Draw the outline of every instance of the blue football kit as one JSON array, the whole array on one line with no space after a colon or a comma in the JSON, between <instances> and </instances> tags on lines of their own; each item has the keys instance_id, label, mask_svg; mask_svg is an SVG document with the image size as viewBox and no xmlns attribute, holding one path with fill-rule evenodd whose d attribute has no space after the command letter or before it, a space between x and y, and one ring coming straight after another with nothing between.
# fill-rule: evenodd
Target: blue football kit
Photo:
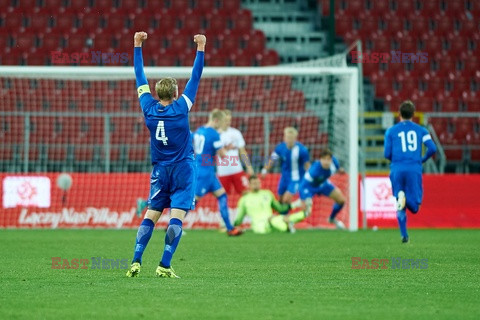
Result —
<instances>
[{"instance_id":1,"label":"blue football kit","mask_svg":"<svg viewBox=\"0 0 480 320\"><path fill-rule=\"evenodd\" d=\"M287 148L287 143L283 142L278 144L271 156L274 161L281 160L281 176L277 192L281 196L287 191L293 194L297 193L298 191L299 184L305 172L304 166L310 159L308 149L302 144L297 141L291 149Z\"/></svg>"}]
</instances>

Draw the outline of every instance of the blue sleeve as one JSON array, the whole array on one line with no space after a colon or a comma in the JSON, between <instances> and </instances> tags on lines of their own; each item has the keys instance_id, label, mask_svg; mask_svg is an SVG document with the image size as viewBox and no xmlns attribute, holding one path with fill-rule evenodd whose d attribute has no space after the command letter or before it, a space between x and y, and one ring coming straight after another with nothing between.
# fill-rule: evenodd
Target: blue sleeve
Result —
<instances>
[{"instance_id":1,"label":"blue sleeve","mask_svg":"<svg viewBox=\"0 0 480 320\"><path fill-rule=\"evenodd\" d=\"M149 106L157 102L150 93L150 89L144 71L143 66L142 47L134 47L134 70L136 78L136 83L138 96L142 110L145 114L149 110Z\"/></svg>"},{"instance_id":2,"label":"blue sleeve","mask_svg":"<svg viewBox=\"0 0 480 320\"><path fill-rule=\"evenodd\" d=\"M197 51L195 60L193 66L192 74L186 85L185 89L183 94L191 101L187 101L187 103L189 110L194 103L198 88L203 69L204 65L204 51Z\"/></svg>"},{"instance_id":3,"label":"blue sleeve","mask_svg":"<svg viewBox=\"0 0 480 320\"><path fill-rule=\"evenodd\" d=\"M308 173L310 177L314 179L318 177L320 170L319 171L320 165L320 163L318 162L314 162L314 164L309 168Z\"/></svg>"},{"instance_id":4,"label":"blue sleeve","mask_svg":"<svg viewBox=\"0 0 480 320\"><path fill-rule=\"evenodd\" d=\"M389 160L391 161L392 159L392 144L390 138L390 129L388 129L385 134L384 143L384 157Z\"/></svg>"},{"instance_id":5,"label":"blue sleeve","mask_svg":"<svg viewBox=\"0 0 480 320\"><path fill-rule=\"evenodd\" d=\"M145 75L143 67L143 63L142 48L140 47L135 47L134 50L134 68L136 79L136 84L137 88L143 85L148 84L148 82Z\"/></svg>"},{"instance_id":6,"label":"blue sleeve","mask_svg":"<svg viewBox=\"0 0 480 320\"><path fill-rule=\"evenodd\" d=\"M424 155L422 159L422 163L424 163L432 156L436 153L437 149L435 144L431 138L427 130L427 135L425 135L423 139L427 139L423 141L425 145L427 148L426 154Z\"/></svg>"},{"instance_id":7,"label":"blue sleeve","mask_svg":"<svg viewBox=\"0 0 480 320\"><path fill-rule=\"evenodd\" d=\"M332 161L337 171L340 167L340 164L337 158L336 157L332 157Z\"/></svg>"}]
</instances>

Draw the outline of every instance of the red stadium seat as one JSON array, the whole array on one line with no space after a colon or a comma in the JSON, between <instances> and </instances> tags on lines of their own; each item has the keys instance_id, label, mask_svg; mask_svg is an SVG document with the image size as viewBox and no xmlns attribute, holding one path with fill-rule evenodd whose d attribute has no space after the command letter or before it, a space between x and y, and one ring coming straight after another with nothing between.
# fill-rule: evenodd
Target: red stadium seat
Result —
<instances>
[{"instance_id":1,"label":"red stadium seat","mask_svg":"<svg viewBox=\"0 0 480 320\"><path fill-rule=\"evenodd\" d=\"M24 52L29 52L34 51L34 50L36 46L36 37L35 35L27 34L13 34L12 37L14 42L14 47L21 49Z\"/></svg>"},{"instance_id":2,"label":"red stadium seat","mask_svg":"<svg viewBox=\"0 0 480 320\"><path fill-rule=\"evenodd\" d=\"M461 17L460 24L460 34L464 36L471 37L472 37L477 34L480 33L480 24L478 20L464 15L464 16Z\"/></svg>"},{"instance_id":3,"label":"red stadium seat","mask_svg":"<svg viewBox=\"0 0 480 320\"><path fill-rule=\"evenodd\" d=\"M455 29L454 26L453 19L450 19L450 17L437 14L433 19L435 28L433 30L436 35L441 37L445 37L450 34L454 33Z\"/></svg>"},{"instance_id":4,"label":"red stadium seat","mask_svg":"<svg viewBox=\"0 0 480 320\"><path fill-rule=\"evenodd\" d=\"M245 52L238 51L237 53L233 54L230 55L230 62L231 66L252 66L254 61L253 57L249 55Z\"/></svg>"},{"instance_id":5,"label":"red stadium seat","mask_svg":"<svg viewBox=\"0 0 480 320\"><path fill-rule=\"evenodd\" d=\"M454 137L460 141L468 141L474 134L474 123L476 119L470 118L452 118L452 123L455 131L454 132Z\"/></svg>"},{"instance_id":6,"label":"red stadium seat","mask_svg":"<svg viewBox=\"0 0 480 320\"><path fill-rule=\"evenodd\" d=\"M193 2L188 0L174 0L176 1L171 1L170 6L168 9L171 14L177 15L186 13L187 11L190 12L193 8Z\"/></svg>"},{"instance_id":7,"label":"red stadium seat","mask_svg":"<svg viewBox=\"0 0 480 320\"><path fill-rule=\"evenodd\" d=\"M238 11L240 8L240 0L218 0L219 6L219 10L230 13Z\"/></svg>"},{"instance_id":8,"label":"red stadium seat","mask_svg":"<svg viewBox=\"0 0 480 320\"><path fill-rule=\"evenodd\" d=\"M367 37L371 35L379 30L379 21L377 17L366 14L362 14L360 18L360 28L357 32L363 37ZM338 31L338 22L336 26L338 34L344 34L349 31L353 28L353 24L350 17L345 17L345 26L341 26L342 32ZM338 21L343 21L342 19Z\"/></svg>"},{"instance_id":9,"label":"red stadium seat","mask_svg":"<svg viewBox=\"0 0 480 320\"><path fill-rule=\"evenodd\" d=\"M453 97L447 97L449 98L444 98L444 99L440 101L441 105L441 108L442 112L457 112L459 111L459 107L457 99Z\"/></svg>"},{"instance_id":10,"label":"red stadium seat","mask_svg":"<svg viewBox=\"0 0 480 320\"><path fill-rule=\"evenodd\" d=\"M154 21L151 16L143 16L137 15L132 22L132 27L129 29L137 31L142 30L148 33L152 33L154 25Z\"/></svg>"},{"instance_id":11,"label":"red stadium seat","mask_svg":"<svg viewBox=\"0 0 480 320\"><path fill-rule=\"evenodd\" d=\"M449 44L449 53L453 56L458 56L468 51L468 43L465 38L461 37L456 36L458 35L451 35L448 40Z\"/></svg>"},{"instance_id":12,"label":"red stadium seat","mask_svg":"<svg viewBox=\"0 0 480 320\"><path fill-rule=\"evenodd\" d=\"M103 33L95 36L93 40L93 44L92 49L95 50L105 51L109 48L113 48L113 43L112 38L110 34L103 34Z\"/></svg>"},{"instance_id":13,"label":"red stadium seat","mask_svg":"<svg viewBox=\"0 0 480 320\"><path fill-rule=\"evenodd\" d=\"M190 51L192 44L192 40L191 35L173 34L175 35L169 35L168 38L167 37L169 45L167 49L167 52L171 54L180 54L185 52Z\"/></svg>"},{"instance_id":14,"label":"red stadium seat","mask_svg":"<svg viewBox=\"0 0 480 320\"><path fill-rule=\"evenodd\" d=\"M40 12L51 13L62 13L65 11L64 2L63 0L50 0L46 1L43 1L43 6L39 8Z\"/></svg>"},{"instance_id":15,"label":"red stadium seat","mask_svg":"<svg viewBox=\"0 0 480 320\"><path fill-rule=\"evenodd\" d=\"M464 160L463 159L463 147L458 145L451 145L449 149L445 148L445 154L448 162L449 161L456 161L456 162Z\"/></svg>"},{"instance_id":16,"label":"red stadium seat","mask_svg":"<svg viewBox=\"0 0 480 320\"><path fill-rule=\"evenodd\" d=\"M51 25L51 16L48 14L37 14L33 15L24 17L26 18L28 22L28 26L25 31L27 33L39 33L47 31L47 33L50 29Z\"/></svg>"},{"instance_id":17,"label":"red stadium seat","mask_svg":"<svg viewBox=\"0 0 480 320\"><path fill-rule=\"evenodd\" d=\"M207 15L205 20L206 22L206 33L209 35L218 35L222 33L226 30L227 30L227 20L225 19L220 18L216 15L212 14L208 15Z\"/></svg>"},{"instance_id":18,"label":"red stadium seat","mask_svg":"<svg viewBox=\"0 0 480 320\"><path fill-rule=\"evenodd\" d=\"M239 39L237 35L233 34L226 33L218 38L220 43L220 50L224 52L225 53L231 52L238 49L240 47L240 43Z\"/></svg>"},{"instance_id":19,"label":"red stadium seat","mask_svg":"<svg viewBox=\"0 0 480 320\"><path fill-rule=\"evenodd\" d=\"M49 56L51 51L59 51L62 47L63 37L59 35L51 34L43 34L41 35L40 36L40 48L38 49L42 52L47 53Z\"/></svg>"},{"instance_id":20,"label":"red stadium seat","mask_svg":"<svg viewBox=\"0 0 480 320\"><path fill-rule=\"evenodd\" d=\"M408 24L410 25L410 33L415 36L418 37L424 34L429 32L429 25L428 21L425 17L421 16L415 16L411 18L407 17Z\"/></svg>"},{"instance_id":21,"label":"red stadium seat","mask_svg":"<svg viewBox=\"0 0 480 320\"><path fill-rule=\"evenodd\" d=\"M45 65L46 63L46 58L42 55L36 54L32 54L27 57L26 62L27 65Z\"/></svg>"},{"instance_id":22,"label":"red stadium seat","mask_svg":"<svg viewBox=\"0 0 480 320\"><path fill-rule=\"evenodd\" d=\"M384 97L393 92L392 83L391 79L380 79L379 81L375 83L375 96L380 97Z\"/></svg>"},{"instance_id":23,"label":"red stadium seat","mask_svg":"<svg viewBox=\"0 0 480 320\"><path fill-rule=\"evenodd\" d=\"M244 34L250 31L253 27L253 21L251 12L248 10L239 10L238 12L232 15L230 20L233 26L232 33L239 34Z\"/></svg>"},{"instance_id":24,"label":"red stadium seat","mask_svg":"<svg viewBox=\"0 0 480 320\"><path fill-rule=\"evenodd\" d=\"M115 1L113 0L94 0L94 6L92 7L92 11L94 11L103 14L101 15L105 14L112 13L116 11Z\"/></svg>"},{"instance_id":25,"label":"red stadium seat","mask_svg":"<svg viewBox=\"0 0 480 320\"><path fill-rule=\"evenodd\" d=\"M113 14L106 16L104 16L104 20L106 24L106 26L103 31L106 32L125 33L128 31L127 27L129 19L128 15L120 14L115 13L117 14Z\"/></svg>"},{"instance_id":26,"label":"red stadium seat","mask_svg":"<svg viewBox=\"0 0 480 320\"><path fill-rule=\"evenodd\" d=\"M176 66L176 59L177 55L175 54L159 53L161 54L156 54L152 56L151 57L149 61L152 63L148 65L157 66Z\"/></svg>"},{"instance_id":27,"label":"red stadium seat","mask_svg":"<svg viewBox=\"0 0 480 320\"><path fill-rule=\"evenodd\" d=\"M416 53L417 51L417 43L416 39L410 38L411 37L407 37L400 40L400 50L404 53Z\"/></svg>"},{"instance_id":28,"label":"red stadium seat","mask_svg":"<svg viewBox=\"0 0 480 320\"><path fill-rule=\"evenodd\" d=\"M280 60L278 53L274 50L270 49L266 49L260 56L258 60L258 65L263 66L265 66L278 65Z\"/></svg>"},{"instance_id":29,"label":"red stadium seat","mask_svg":"<svg viewBox=\"0 0 480 320\"><path fill-rule=\"evenodd\" d=\"M406 17L410 17L415 11L415 1L413 0L397 0L396 2L395 0L396 8L395 13L397 16Z\"/></svg>"},{"instance_id":30,"label":"red stadium seat","mask_svg":"<svg viewBox=\"0 0 480 320\"><path fill-rule=\"evenodd\" d=\"M455 16L457 16L465 12L466 8L465 4L466 0L449 0L444 2L445 6L444 11L446 15Z\"/></svg>"},{"instance_id":31,"label":"red stadium seat","mask_svg":"<svg viewBox=\"0 0 480 320\"><path fill-rule=\"evenodd\" d=\"M140 7L141 1L135 0L120 0L118 10L120 13L131 14L139 14L142 12L142 8Z\"/></svg>"},{"instance_id":32,"label":"red stadium seat","mask_svg":"<svg viewBox=\"0 0 480 320\"><path fill-rule=\"evenodd\" d=\"M265 36L263 32L259 30L252 30L251 34L246 35L243 37L243 41L245 45L244 51L248 52L250 54L254 54L262 52L265 48L266 40Z\"/></svg>"},{"instance_id":33,"label":"red stadium seat","mask_svg":"<svg viewBox=\"0 0 480 320\"><path fill-rule=\"evenodd\" d=\"M87 47L87 41L90 37L79 34L68 34L66 37L67 43L66 47L64 49L65 52L78 52L82 51L82 49Z\"/></svg>"},{"instance_id":34,"label":"red stadium seat","mask_svg":"<svg viewBox=\"0 0 480 320\"><path fill-rule=\"evenodd\" d=\"M336 21L335 30L336 28L336 33L340 35L344 35L348 32L352 31L353 29L353 18L346 16L341 15L337 16L335 20Z\"/></svg>"},{"instance_id":35,"label":"red stadium seat","mask_svg":"<svg viewBox=\"0 0 480 320\"><path fill-rule=\"evenodd\" d=\"M94 158L94 153L95 147L93 146L84 145L82 146L75 146L74 153L74 161L77 163L92 162Z\"/></svg>"},{"instance_id":36,"label":"red stadium seat","mask_svg":"<svg viewBox=\"0 0 480 320\"><path fill-rule=\"evenodd\" d=\"M203 26L203 18L201 15L193 14L188 14L186 15L182 15L178 16L178 20L180 24L180 28L179 28L181 33L190 34L197 34L202 32Z\"/></svg>"},{"instance_id":37,"label":"red stadium seat","mask_svg":"<svg viewBox=\"0 0 480 320\"><path fill-rule=\"evenodd\" d=\"M213 12L216 8L215 3L214 1L204 0L196 0L195 3L194 11L195 13L199 13L203 15Z\"/></svg>"},{"instance_id":38,"label":"red stadium seat","mask_svg":"<svg viewBox=\"0 0 480 320\"><path fill-rule=\"evenodd\" d=\"M434 111L433 106L433 98L429 97L422 96L418 96L418 97L412 99L415 104L415 107L416 111L423 112L432 112Z\"/></svg>"},{"instance_id":39,"label":"red stadium seat","mask_svg":"<svg viewBox=\"0 0 480 320\"><path fill-rule=\"evenodd\" d=\"M78 29L82 31L82 33L96 33L100 32L101 28L100 27L100 23L102 18L99 14L95 13L96 14L87 14L78 16L79 22L81 28Z\"/></svg>"},{"instance_id":40,"label":"red stadium seat","mask_svg":"<svg viewBox=\"0 0 480 320\"><path fill-rule=\"evenodd\" d=\"M423 0L419 2L421 6L420 10L421 14L427 17L431 17L435 14L440 12L440 0Z\"/></svg>"},{"instance_id":41,"label":"red stadium seat","mask_svg":"<svg viewBox=\"0 0 480 320\"><path fill-rule=\"evenodd\" d=\"M227 64L227 57L226 55L218 54L212 55L214 54L207 54L205 58L207 67L208 66L226 66Z\"/></svg>"},{"instance_id":42,"label":"red stadium seat","mask_svg":"<svg viewBox=\"0 0 480 320\"><path fill-rule=\"evenodd\" d=\"M77 24L77 16L74 14L59 14L55 16L54 17L54 22L52 30L52 32L57 33L71 33L75 28Z\"/></svg>"},{"instance_id":43,"label":"red stadium seat","mask_svg":"<svg viewBox=\"0 0 480 320\"><path fill-rule=\"evenodd\" d=\"M155 15L156 22L157 20L158 22L158 28L157 28L160 32L164 34L168 34L172 33L178 28L177 25L177 21L176 16L170 14L167 14L163 15Z\"/></svg>"},{"instance_id":44,"label":"red stadium seat","mask_svg":"<svg viewBox=\"0 0 480 320\"><path fill-rule=\"evenodd\" d=\"M374 50L377 52L388 52L388 54L391 50L391 40L382 36L377 38L374 41Z\"/></svg>"},{"instance_id":45,"label":"red stadium seat","mask_svg":"<svg viewBox=\"0 0 480 320\"><path fill-rule=\"evenodd\" d=\"M69 1L69 6L68 6L65 8L66 12L76 13L80 13L84 14L90 12L91 9L89 0L76 0L72 1Z\"/></svg>"},{"instance_id":46,"label":"red stadium seat","mask_svg":"<svg viewBox=\"0 0 480 320\"><path fill-rule=\"evenodd\" d=\"M405 23L403 18L395 16L396 15L389 15L385 17L384 22L387 26L385 30L384 29L384 33L391 36L395 36L404 31L405 27Z\"/></svg>"},{"instance_id":47,"label":"red stadium seat","mask_svg":"<svg viewBox=\"0 0 480 320\"><path fill-rule=\"evenodd\" d=\"M51 145L48 148L47 154L48 160L52 162L52 164L56 162L62 162L66 160L67 160L68 153L67 151L67 147L63 146L59 146Z\"/></svg>"},{"instance_id":48,"label":"red stadium seat","mask_svg":"<svg viewBox=\"0 0 480 320\"><path fill-rule=\"evenodd\" d=\"M430 35L426 36L422 37L422 42L424 49L422 50L426 52L430 55L432 55L443 52L442 42L441 39Z\"/></svg>"},{"instance_id":49,"label":"red stadium seat","mask_svg":"<svg viewBox=\"0 0 480 320\"><path fill-rule=\"evenodd\" d=\"M372 14L380 17L381 16L385 16L388 12L389 14L390 10L389 1L372 1L373 8L372 6L371 10Z\"/></svg>"}]
</instances>

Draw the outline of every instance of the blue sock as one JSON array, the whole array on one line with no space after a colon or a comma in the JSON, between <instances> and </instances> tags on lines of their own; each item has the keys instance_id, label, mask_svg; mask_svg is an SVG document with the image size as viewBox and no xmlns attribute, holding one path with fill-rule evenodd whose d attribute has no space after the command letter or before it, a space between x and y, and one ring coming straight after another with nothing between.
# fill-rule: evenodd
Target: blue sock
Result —
<instances>
[{"instance_id":1,"label":"blue sock","mask_svg":"<svg viewBox=\"0 0 480 320\"><path fill-rule=\"evenodd\" d=\"M224 194L217 198L218 201L219 209L221 216L228 231L232 230L234 228L233 227L230 222L228 206L227 198L226 194Z\"/></svg>"},{"instance_id":2,"label":"blue sock","mask_svg":"<svg viewBox=\"0 0 480 320\"><path fill-rule=\"evenodd\" d=\"M154 228L154 224L152 220L148 219L144 219L139 227L137 234L136 240L136 244L134 250L134 257L131 263L138 262L141 264L142 260L142 256L145 249L152 235Z\"/></svg>"},{"instance_id":3,"label":"blue sock","mask_svg":"<svg viewBox=\"0 0 480 320\"><path fill-rule=\"evenodd\" d=\"M335 219L335 218L340 211L343 207L344 204L341 204L335 203L332 210L330 217L331 220Z\"/></svg>"},{"instance_id":4,"label":"blue sock","mask_svg":"<svg viewBox=\"0 0 480 320\"><path fill-rule=\"evenodd\" d=\"M182 232L182 221L176 218L171 218L166 232L165 241L165 245L163 255L160 264L163 267L169 268L171 264L171 261L180 240Z\"/></svg>"},{"instance_id":5,"label":"blue sock","mask_svg":"<svg viewBox=\"0 0 480 320\"><path fill-rule=\"evenodd\" d=\"M397 218L399 225L400 230L402 237L408 237L406 225L407 218L406 215L406 211L405 209L403 210L397 211Z\"/></svg>"}]
</instances>

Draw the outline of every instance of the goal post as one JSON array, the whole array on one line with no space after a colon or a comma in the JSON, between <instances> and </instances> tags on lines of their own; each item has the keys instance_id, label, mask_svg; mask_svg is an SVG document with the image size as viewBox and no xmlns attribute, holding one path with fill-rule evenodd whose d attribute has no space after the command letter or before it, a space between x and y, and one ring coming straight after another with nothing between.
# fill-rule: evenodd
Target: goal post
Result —
<instances>
[{"instance_id":1,"label":"goal post","mask_svg":"<svg viewBox=\"0 0 480 320\"><path fill-rule=\"evenodd\" d=\"M150 170L148 150L148 133L144 127L135 89L135 79L132 67L0 66L0 115L3 120L0 125L5 140L1 150L0 173L64 172L121 173L146 172ZM308 66L300 64L266 67L205 67L196 100L190 115L191 131L195 130L205 121L209 111L214 108L231 109L233 116L233 126L238 128L245 138L252 163L258 171L275 146L282 141L283 127L294 126L299 132L299 141L309 148L312 160L317 159L320 151L329 145L347 172L345 177L332 177L332 181L340 187L347 197L347 204L340 217L352 232L358 229L358 135L359 81L357 68L342 66ZM145 72L150 84L164 76L178 78L180 94L191 72L191 67L146 67ZM317 206L320 213L306 227L324 226L331 208L331 202L322 199ZM329 76L333 81L334 96L329 95L328 86ZM327 134L327 122L333 123L333 134ZM327 105L333 103L333 112L329 114Z\"/></svg>"}]
</instances>

